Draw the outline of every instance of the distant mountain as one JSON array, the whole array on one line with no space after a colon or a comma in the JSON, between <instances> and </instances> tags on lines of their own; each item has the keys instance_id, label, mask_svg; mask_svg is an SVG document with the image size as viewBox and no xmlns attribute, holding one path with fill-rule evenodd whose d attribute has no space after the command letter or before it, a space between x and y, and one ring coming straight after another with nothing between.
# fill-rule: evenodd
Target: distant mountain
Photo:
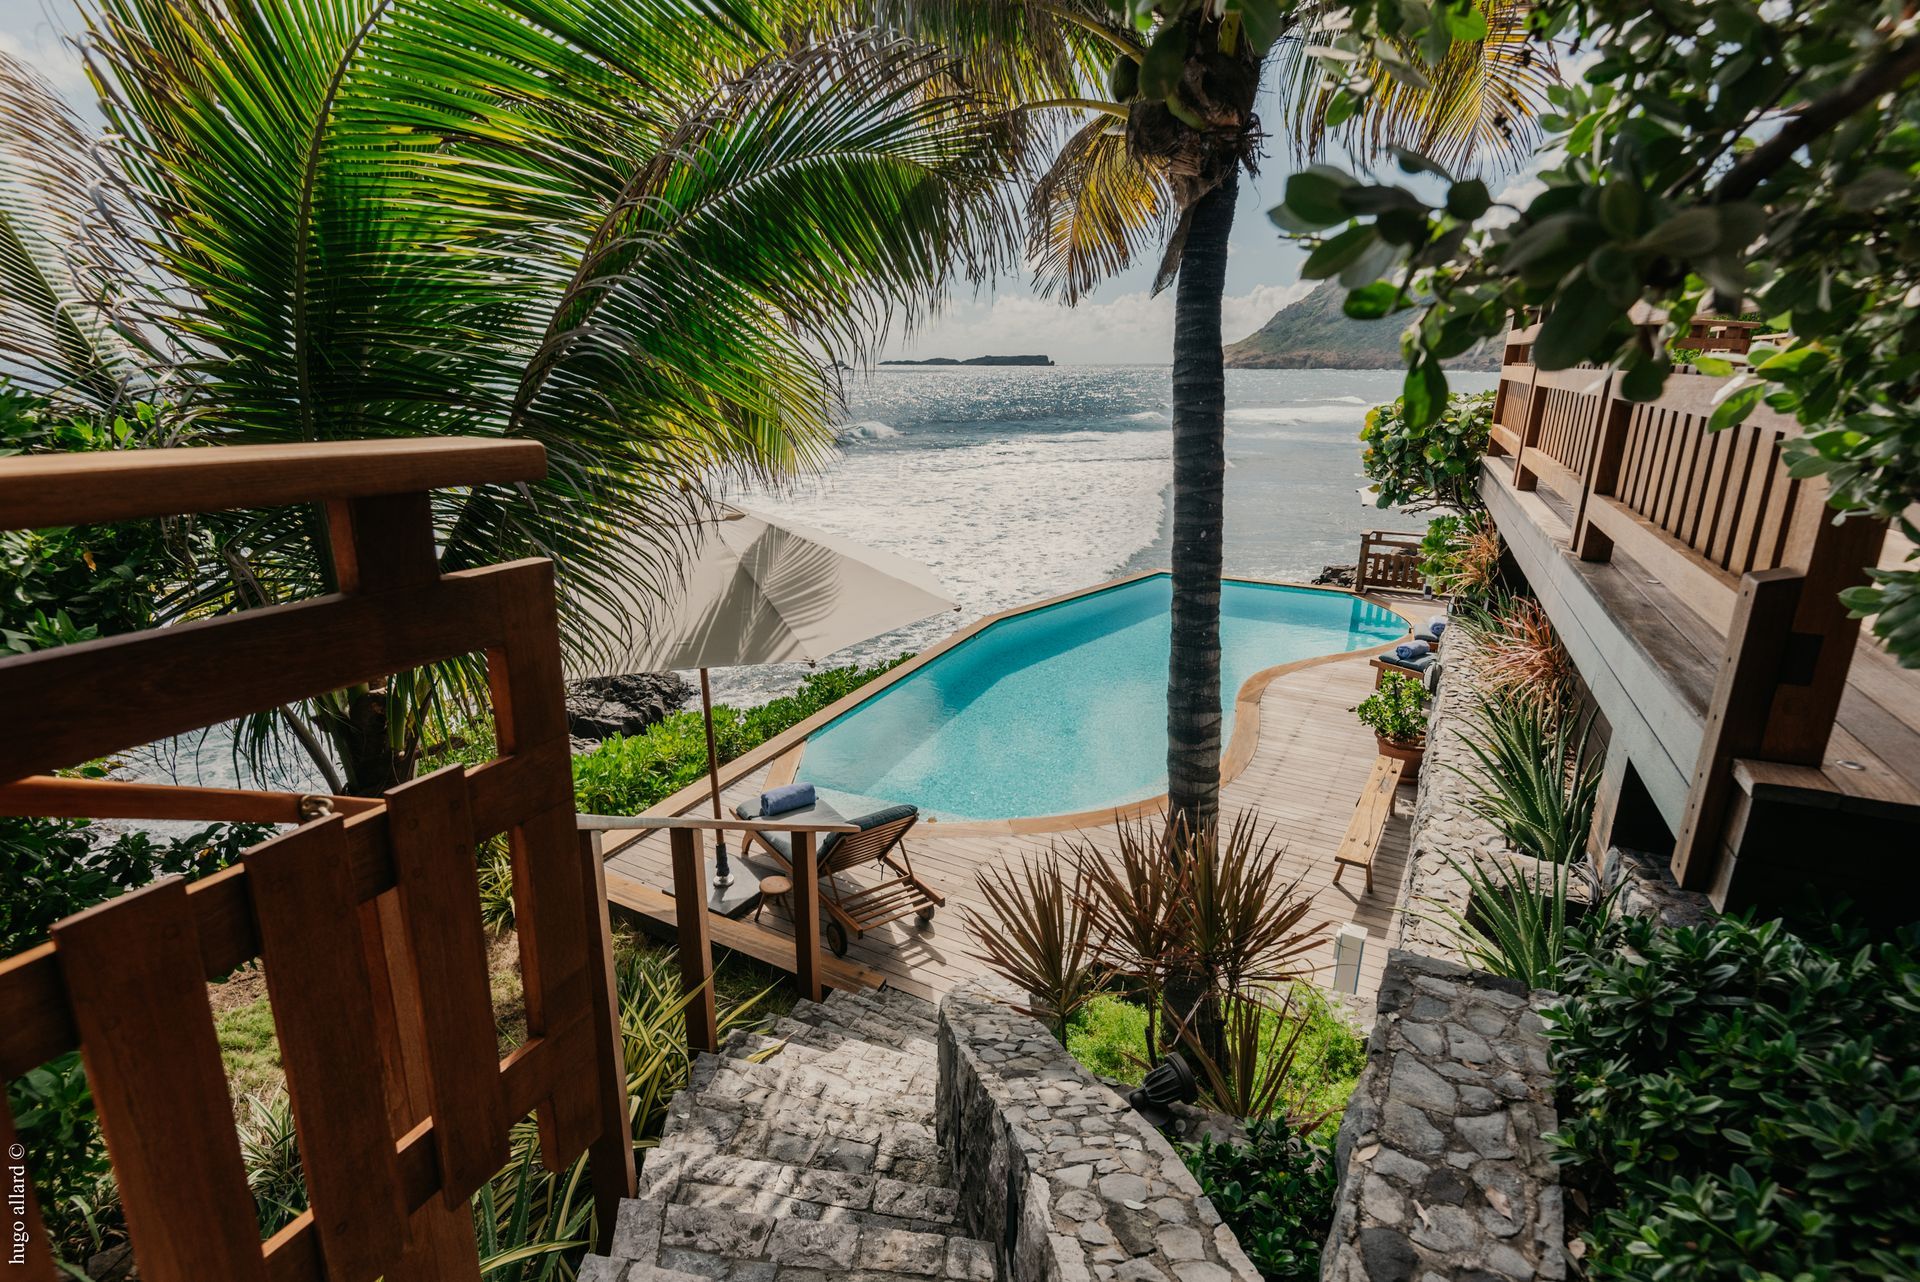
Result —
<instances>
[{"instance_id":1,"label":"distant mountain","mask_svg":"<svg viewBox=\"0 0 1920 1282\"><path fill-rule=\"evenodd\" d=\"M1253 335L1225 347L1225 364L1230 368L1397 368L1403 364L1399 341L1407 320L1406 314L1374 321L1349 319L1341 310L1346 290L1336 282L1327 280L1303 298L1283 308ZM1492 345L1446 363L1451 368L1497 370L1501 354L1497 346Z\"/></svg>"}]
</instances>

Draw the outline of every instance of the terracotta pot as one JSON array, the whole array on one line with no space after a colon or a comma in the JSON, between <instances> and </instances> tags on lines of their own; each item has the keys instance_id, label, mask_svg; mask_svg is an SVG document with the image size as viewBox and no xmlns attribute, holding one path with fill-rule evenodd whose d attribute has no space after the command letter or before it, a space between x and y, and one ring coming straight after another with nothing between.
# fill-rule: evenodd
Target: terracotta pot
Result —
<instances>
[{"instance_id":1,"label":"terracotta pot","mask_svg":"<svg viewBox=\"0 0 1920 1282\"><path fill-rule=\"evenodd\" d=\"M1417 779L1426 748L1424 739L1410 744L1395 742L1376 734L1376 739L1379 755L1405 761L1407 766L1403 776L1405 780L1411 781Z\"/></svg>"}]
</instances>

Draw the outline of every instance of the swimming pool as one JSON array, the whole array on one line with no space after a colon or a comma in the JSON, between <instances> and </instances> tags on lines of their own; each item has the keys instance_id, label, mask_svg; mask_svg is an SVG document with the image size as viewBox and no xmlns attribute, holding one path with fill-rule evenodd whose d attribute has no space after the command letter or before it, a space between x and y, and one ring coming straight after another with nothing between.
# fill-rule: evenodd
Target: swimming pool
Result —
<instances>
[{"instance_id":1,"label":"swimming pool","mask_svg":"<svg viewBox=\"0 0 1920 1282\"><path fill-rule=\"evenodd\" d=\"M980 820L1052 815L1107 808L1154 797L1165 791L1166 666L1170 634L1171 578L1162 572L992 622L809 736L796 778L816 785L844 812L905 801L942 820ZM1257 672L1301 659L1374 647L1406 635L1406 622L1389 610L1345 593L1228 579L1222 589L1222 658L1223 742L1230 741L1235 699L1242 684Z\"/></svg>"}]
</instances>

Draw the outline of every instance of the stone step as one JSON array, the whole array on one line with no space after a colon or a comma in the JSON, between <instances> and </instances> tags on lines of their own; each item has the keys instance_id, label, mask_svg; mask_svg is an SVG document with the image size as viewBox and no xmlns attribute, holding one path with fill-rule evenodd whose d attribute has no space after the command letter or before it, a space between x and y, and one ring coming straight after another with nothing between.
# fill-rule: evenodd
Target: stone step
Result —
<instances>
[{"instance_id":1,"label":"stone step","mask_svg":"<svg viewBox=\"0 0 1920 1282\"><path fill-rule=\"evenodd\" d=\"M938 1023L937 1012L915 999L898 994L891 998L882 997L879 993L833 990L823 1005L830 1011L853 1009L878 1022L895 1026L902 1030L931 1041L937 1036Z\"/></svg>"},{"instance_id":2,"label":"stone step","mask_svg":"<svg viewBox=\"0 0 1920 1282\"><path fill-rule=\"evenodd\" d=\"M796 1002L788 1015L794 1021L819 1025L894 1049L932 1058L937 1053L932 1035L905 1029L890 1019L880 1018L852 1003L841 1003L830 1007L803 999Z\"/></svg>"},{"instance_id":3,"label":"stone step","mask_svg":"<svg viewBox=\"0 0 1920 1282\"><path fill-rule=\"evenodd\" d=\"M670 1105L661 1147L677 1151L727 1154L775 1161L796 1167L878 1174L924 1184L946 1184L950 1166L930 1124L918 1122L881 1127L869 1121L814 1117L786 1118L779 1125L735 1110L710 1108L678 1098Z\"/></svg>"},{"instance_id":4,"label":"stone step","mask_svg":"<svg viewBox=\"0 0 1920 1282\"><path fill-rule=\"evenodd\" d=\"M936 1026L938 1022L938 1007L936 1003L913 996L899 989L890 987L874 990L863 990L859 995L871 1001L881 1003L904 1014ZM833 998L829 993L829 1004Z\"/></svg>"},{"instance_id":5,"label":"stone step","mask_svg":"<svg viewBox=\"0 0 1920 1282\"><path fill-rule=\"evenodd\" d=\"M848 1280L872 1276L876 1282L895 1277L954 1279L958 1282L985 1282L993 1276L991 1249L984 1243L942 1232L901 1229L879 1221L862 1222L853 1212L831 1218L803 1219L728 1207L678 1204L651 1197L624 1201L614 1235L614 1257L648 1267L708 1278L775 1280L825 1277Z\"/></svg>"},{"instance_id":6,"label":"stone step","mask_svg":"<svg viewBox=\"0 0 1920 1282\"><path fill-rule=\"evenodd\" d=\"M576 1275L576 1282L711 1282L708 1276L681 1272L612 1257L589 1254L583 1258L581 1266Z\"/></svg>"},{"instance_id":7,"label":"stone step","mask_svg":"<svg viewBox=\"0 0 1920 1282\"><path fill-rule=\"evenodd\" d=\"M666 1144L649 1151L640 1174L639 1196L695 1206L722 1206L741 1211L802 1219L855 1218L858 1222L915 1231L949 1232L957 1212L957 1194L949 1188L873 1173L805 1167L736 1154L681 1148Z\"/></svg>"},{"instance_id":8,"label":"stone step","mask_svg":"<svg viewBox=\"0 0 1920 1282\"><path fill-rule=\"evenodd\" d=\"M902 1081L910 1080L930 1067L924 1058L877 1045L849 1035L832 1034L815 1026L782 1020L790 1030L822 1036L818 1042L807 1036L794 1037L779 1033L771 1035L736 1029L730 1033L719 1049L722 1057L758 1063L779 1059L808 1065L824 1071L842 1071L850 1066L886 1072Z\"/></svg>"},{"instance_id":9,"label":"stone step","mask_svg":"<svg viewBox=\"0 0 1920 1282\"><path fill-rule=\"evenodd\" d=\"M704 1053L695 1060L687 1088L702 1102L731 1098L750 1108L766 1097L812 1101L843 1116L920 1119L932 1116L936 1072L931 1066L904 1082L883 1068L852 1064L829 1070L799 1062L775 1060L757 1064Z\"/></svg>"}]
</instances>

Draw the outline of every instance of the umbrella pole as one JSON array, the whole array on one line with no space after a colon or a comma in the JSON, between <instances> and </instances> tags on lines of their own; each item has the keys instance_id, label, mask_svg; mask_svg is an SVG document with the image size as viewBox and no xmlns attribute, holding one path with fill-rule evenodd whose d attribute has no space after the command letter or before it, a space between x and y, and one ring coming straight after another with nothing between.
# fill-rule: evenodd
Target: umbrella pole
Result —
<instances>
[{"instance_id":1,"label":"umbrella pole","mask_svg":"<svg viewBox=\"0 0 1920 1282\"><path fill-rule=\"evenodd\" d=\"M708 668L699 669L713 814L716 820L723 819L717 755ZM715 867L713 884L723 887L732 882L724 830L716 833Z\"/></svg>"}]
</instances>

